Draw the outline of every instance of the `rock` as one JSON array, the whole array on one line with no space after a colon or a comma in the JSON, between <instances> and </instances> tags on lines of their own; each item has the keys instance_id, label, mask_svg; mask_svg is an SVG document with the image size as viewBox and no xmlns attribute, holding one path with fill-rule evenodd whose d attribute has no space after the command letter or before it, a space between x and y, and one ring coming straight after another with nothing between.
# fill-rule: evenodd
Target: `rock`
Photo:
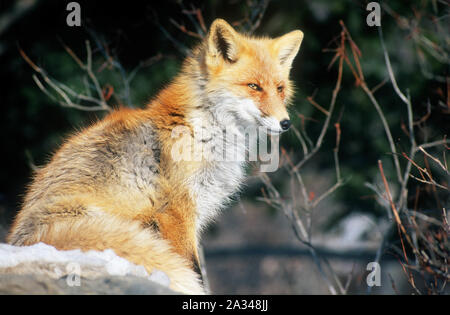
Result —
<instances>
[{"instance_id":1,"label":"rock","mask_svg":"<svg viewBox=\"0 0 450 315\"><path fill-rule=\"evenodd\" d=\"M0 277L0 294L4 295L6 294L17 295L21 294L52 295L88 294L129 295L140 295L144 294L155 295L179 294L153 281L142 278L133 276L105 276L92 279L80 279L79 285L71 286L66 276L57 280L41 274L18 275L16 274L2 274Z\"/></svg>"},{"instance_id":2,"label":"rock","mask_svg":"<svg viewBox=\"0 0 450 315\"><path fill-rule=\"evenodd\" d=\"M43 243L39 243L31 246L14 246L6 244L0 244L0 294L179 294L168 288L170 281L166 274L159 270L155 270L150 276L143 266L138 266L115 254L112 250L83 252L79 250L60 251L53 247Z\"/></svg>"}]
</instances>

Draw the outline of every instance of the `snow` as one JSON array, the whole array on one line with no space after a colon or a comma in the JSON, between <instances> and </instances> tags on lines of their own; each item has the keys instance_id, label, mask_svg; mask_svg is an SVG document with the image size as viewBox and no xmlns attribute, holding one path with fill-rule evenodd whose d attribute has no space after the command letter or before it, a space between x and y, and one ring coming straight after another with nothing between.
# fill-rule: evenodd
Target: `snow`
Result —
<instances>
[{"instance_id":1,"label":"snow","mask_svg":"<svg viewBox=\"0 0 450 315\"><path fill-rule=\"evenodd\" d=\"M343 220L339 224L339 228L342 229L340 237L342 242L349 243L354 243L363 240L366 233L372 231L374 226L376 226L375 219L368 215L360 213L356 213L348 216Z\"/></svg>"},{"instance_id":2,"label":"snow","mask_svg":"<svg viewBox=\"0 0 450 315\"><path fill-rule=\"evenodd\" d=\"M79 267L81 271L85 268L94 267L101 268L105 271L105 275L118 276L125 276L129 275L143 277L166 286L170 283L168 276L163 272L159 270L154 270L150 276L144 267L136 265L123 258L118 256L110 249L102 251L92 251L83 252L79 250L60 251L52 246L42 243L38 243L30 246L15 246L7 244L0 244L0 268L14 267L20 264L27 263L54 263L80 266Z\"/></svg>"}]
</instances>

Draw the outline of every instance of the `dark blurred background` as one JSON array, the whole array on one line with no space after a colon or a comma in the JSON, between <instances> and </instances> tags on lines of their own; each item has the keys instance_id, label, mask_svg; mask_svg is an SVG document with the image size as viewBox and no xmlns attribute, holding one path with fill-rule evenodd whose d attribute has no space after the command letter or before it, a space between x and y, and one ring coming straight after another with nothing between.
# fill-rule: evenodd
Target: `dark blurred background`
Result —
<instances>
[{"instance_id":1,"label":"dark blurred background","mask_svg":"<svg viewBox=\"0 0 450 315\"><path fill-rule=\"evenodd\" d=\"M328 68L334 54L323 49L336 49L342 20L361 52L361 66L368 86L372 88L382 83L374 94L383 109L399 152L409 151L409 137L404 127L408 120L407 110L390 85L377 28L366 25L367 1L342 0L338 1L163 1L152 3L145 1L77 1L81 7L82 27L69 27L66 23L68 1L33 0L11 1L0 0L0 85L2 164L0 175L0 214L3 238L20 203L34 168L45 163L67 135L104 116L106 111L89 112L61 106L42 92L32 78L34 71L20 54L21 50L54 79L76 90L85 88L86 75L63 47L69 47L83 62L86 57L85 41L90 40L93 54L93 68L112 106L141 107L177 74L186 50L200 40L183 31L182 24L189 31L196 32L194 9L199 9L207 27L217 16L233 22L238 30L248 30L247 21L262 19L253 34L275 37L295 29L301 29L305 35L301 50L293 65L292 76L298 89L290 112L295 127L315 139L319 136L325 116L306 99L310 96L323 107L328 108L337 75L336 64ZM312 199L335 183L333 152L336 142L334 124L339 121L341 132L339 156L341 173L346 182L315 209L312 226L314 239L322 247L320 254L328 260L344 283L349 279L348 293L366 293L366 264L374 260L383 238L399 245L396 233L384 237L385 226L393 219L386 214L385 208L368 183L382 188L377 161L382 159L387 179L395 177L389 145L377 113L367 96L355 83L355 79L348 67L344 67L341 89L327 134L319 152L302 171ZM206 233L204 243L208 275L213 293L258 293L290 294L331 293L307 247L297 241L288 218L262 201L264 184L252 170L251 175L242 194ZM448 134L450 123L449 86L449 7L447 1L389 1L389 7L381 6L381 21L385 40L399 88L410 93L415 122L424 119L415 126L417 143L439 140ZM382 249L382 286L374 289L375 293L414 293L395 256ZM413 210L450 208L448 189L430 190L411 180L408 185L409 191L420 191L420 199L413 193L407 200ZM282 146L291 160L298 161L303 153L294 131L282 136ZM289 198L289 172L282 167L278 172L268 174L275 185ZM445 172L435 174L437 182L448 187L449 179ZM120 63L120 67L112 67L99 47L106 47L108 56ZM129 83L129 97L123 82L123 73L135 75ZM448 158L440 150L437 154L444 164ZM434 49L426 50L426 39ZM405 167L407 159L401 159L401 166ZM419 32L425 39L414 37Z\"/></svg>"}]
</instances>

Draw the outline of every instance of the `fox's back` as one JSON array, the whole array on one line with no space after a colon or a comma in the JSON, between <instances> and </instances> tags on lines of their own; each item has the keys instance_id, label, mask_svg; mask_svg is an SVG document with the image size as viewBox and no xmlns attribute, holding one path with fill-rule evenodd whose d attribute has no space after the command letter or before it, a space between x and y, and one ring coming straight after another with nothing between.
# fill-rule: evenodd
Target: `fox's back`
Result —
<instances>
[{"instance_id":1,"label":"fox's back","mask_svg":"<svg viewBox=\"0 0 450 315\"><path fill-rule=\"evenodd\" d=\"M53 156L49 163L37 171L25 197L22 209L17 217L9 238L11 243L26 244L26 234L32 235L36 229L49 222L66 217L72 217L95 214L98 210L126 216L137 216L142 208L149 212L154 204L156 186L159 172L160 150L159 140L152 121L142 114L137 120L138 112L127 110L119 111L106 119L70 137Z\"/></svg>"}]
</instances>

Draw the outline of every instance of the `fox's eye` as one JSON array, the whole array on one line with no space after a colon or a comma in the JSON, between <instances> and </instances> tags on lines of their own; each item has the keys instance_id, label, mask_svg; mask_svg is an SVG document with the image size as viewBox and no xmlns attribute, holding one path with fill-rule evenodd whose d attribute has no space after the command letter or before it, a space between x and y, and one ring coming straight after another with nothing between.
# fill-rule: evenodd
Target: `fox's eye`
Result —
<instances>
[{"instance_id":1,"label":"fox's eye","mask_svg":"<svg viewBox=\"0 0 450 315\"><path fill-rule=\"evenodd\" d=\"M254 83L249 83L251 84L247 84L249 85L247 86L254 90L258 91L262 91L262 88L258 85Z\"/></svg>"},{"instance_id":2,"label":"fox's eye","mask_svg":"<svg viewBox=\"0 0 450 315\"><path fill-rule=\"evenodd\" d=\"M277 89L278 92L281 93L283 92L284 88L283 86L278 86Z\"/></svg>"}]
</instances>

